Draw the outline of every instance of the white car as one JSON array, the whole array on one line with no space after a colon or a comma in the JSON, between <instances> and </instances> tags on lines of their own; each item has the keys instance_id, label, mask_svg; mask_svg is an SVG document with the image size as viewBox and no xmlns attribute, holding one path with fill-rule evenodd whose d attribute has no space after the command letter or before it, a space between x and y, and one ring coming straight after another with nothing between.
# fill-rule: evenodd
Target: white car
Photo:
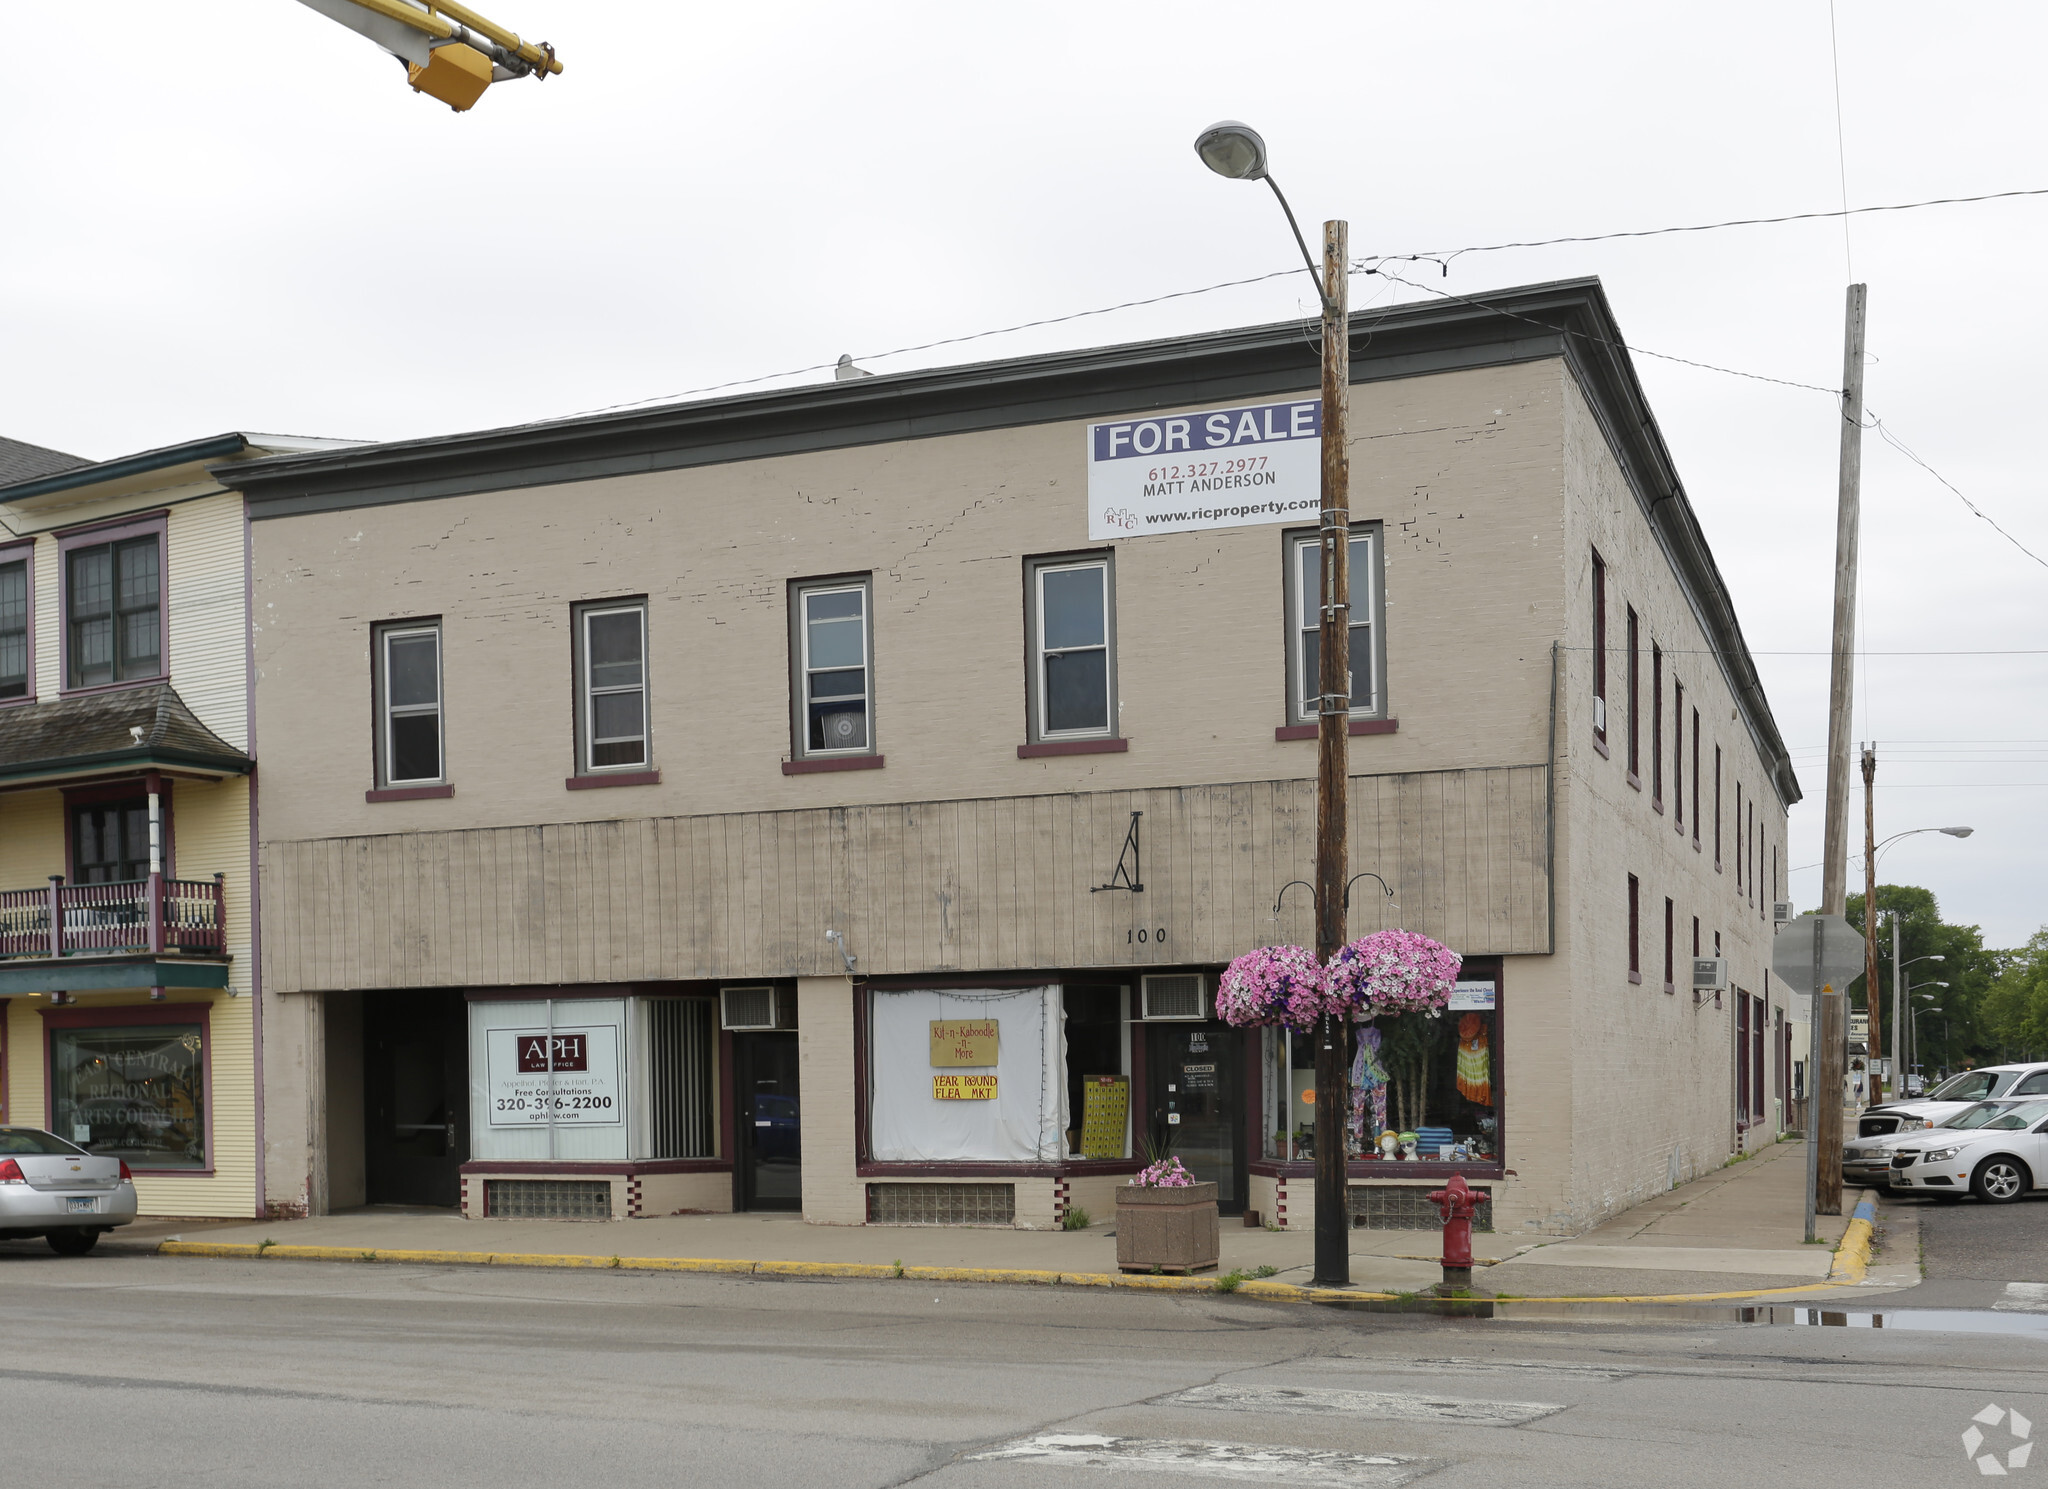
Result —
<instances>
[{"instance_id":1,"label":"white car","mask_svg":"<svg viewBox=\"0 0 2048 1489\"><path fill-rule=\"evenodd\" d=\"M1853 1138L1844 1145L1842 1172L1844 1183L1884 1189L1889 1186L1893 1153L1903 1144L1912 1143L1924 1148L1931 1140L1928 1131L1976 1130L2005 1110L2027 1103L2037 1098L2007 1098L1986 1101L1966 1106L1953 1115L1934 1124L1924 1124L1916 1119L1910 1129L1874 1136Z\"/></svg>"},{"instance_id":2,"label":"white car","mask_svg":"<svg viewBox=\"0 0 2048 1489\"><path fill-rule=\"evenodd\" d=\"M105 1232L135 1220L138 1199L127 1163L119 1158L97 1156L44 1130L26 1127L0 1127L0 1239L30 1239L40 1236L61 1256L81 1256L90 1251Z\"/></svg>"},{"instance_id":3,"label":"white car","mask_svg":"<svg viewBox=\"0 0 2048 1489\"><path fill-rule=\"evenodd\" d=\"M1896 1099L1865 1109L1858 1118L1858 1136L1864 1138L1917 1130L1941 1122L1980 1100L2005 1097L2048 1096L2048 1062L1996 1066L1961 1072L1947 1079L1922 1098Z\"/></svg>"},{"instance_id":4,"label":"white car","mask_svg":"<svg viewBox=\"0 0 2048 1489\"><path fill-rule=\"evenodd\" d=\"M2007 1108L1971 1131L1937 1127L1893 1147L1890 1175L1892 1190L1921 1192L1938 1199L1958 1200L1966 1191L1988 1204L2012 1203L2036 1188L2048 1187L2048 1100L2032 1100Z\"/></svg>"}]
</instances>

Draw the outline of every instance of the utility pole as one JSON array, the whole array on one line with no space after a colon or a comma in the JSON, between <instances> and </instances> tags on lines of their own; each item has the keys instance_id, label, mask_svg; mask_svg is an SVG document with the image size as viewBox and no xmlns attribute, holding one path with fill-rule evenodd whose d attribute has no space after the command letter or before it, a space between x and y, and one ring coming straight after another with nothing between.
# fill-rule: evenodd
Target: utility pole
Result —
<instances>
[{"instance_id":1,"label":"utility pole","mask_svg":"<svg viewBox=\"0 0 2048 1489\"><path fill-rule=\"evenodd\" d=\"M1864 935L1866 950L1865 990L1868 1019L1867 1064L1870 1074L1871 1105L1883 1101L1883 1090L1879 1080L1877 1058L1882 1045L1879 977L1876 935L1876 892L1874 814L1874 782L1876 759L1873 743L1866 743L1862 750L1861 768L1864 785L1866 826L1864 859L1866 866L1865 882ZM1895 1060L1891 1063L1894 1094L1897 1090L1897 1065Z\"/></svg>"},{"instance_id":2,"label":"utility pole","mask_svg":"<svg viewBox=\"0 0 2048 1489\"><path fill-rule=\"evenodd\" d=\"M1318 962L1326 966L1347 940L1345 897L1348 868L1348 727L1350 722L1348 444L1349 348L1348 333L1348 223L1335 219L1324 223L1322 280L1321 583L1316 881ZM1321 1286L1348 1286L1350 1230L1346 1120L1349 1105L1346 1026L1326 1015L1320 1021L1316 1058L1314 1283Z\"/></svg>"},{"instance_id":3,"label":"utility pole","mask_svg":"<svg viewBox=\"0 0 2048 1489\"><path fill-rule=\"evenodd\" d=\"M1860 523L1860 468L1867 285L1853 284L1847 287L1843 383L1840 424L1837 545L1833 611L1823 895L1822 914L1845 914L1850 732L1852 719L1854 629ZM1844 1060L1846 1052L1845 998L1839 993L1816 995L1812 1127L1819 1154L1814 1203L1821 1214L1840 1213Z\"/></svg>"},{"instance_id":4,"label":"utility pole","mask_svg":"<svg viewBox=\"0 0 2048 1489\"><path fill-rule=\"evenodd\" d=\"M1917 1025L1903 1026L1903 1021L1912 1017L1903 1000L1901 982L1901 934L1899 917L1895 910L1891 917L1893 974L1892 979L1893 1005L1892 1043L1895 1096L1905 1093L1903 1078L1909 1067L1900 1061L1916 1059Z\"/></svg>"}]
</instances>

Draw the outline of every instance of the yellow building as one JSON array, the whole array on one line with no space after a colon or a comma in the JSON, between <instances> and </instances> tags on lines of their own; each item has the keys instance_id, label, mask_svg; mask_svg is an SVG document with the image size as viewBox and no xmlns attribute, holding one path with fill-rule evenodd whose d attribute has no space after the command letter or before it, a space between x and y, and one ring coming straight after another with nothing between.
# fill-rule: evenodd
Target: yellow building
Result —
<instances>
[{"instance_id":1,"label":"yellow building","mask_svg":"<svg viewBox=\"0 0 2048 1489\"><path fill-rule=\"evenodd\" d=\"M253 953L253 833L257 794L250 702L248 544L243 499L210 477L207 466L326 445L233 433L99 463L0 438L0 1011L0 1121L42 1127L131 1166L145 1216L261 1215L261 987Z\"/></svg>"}]
</instances>

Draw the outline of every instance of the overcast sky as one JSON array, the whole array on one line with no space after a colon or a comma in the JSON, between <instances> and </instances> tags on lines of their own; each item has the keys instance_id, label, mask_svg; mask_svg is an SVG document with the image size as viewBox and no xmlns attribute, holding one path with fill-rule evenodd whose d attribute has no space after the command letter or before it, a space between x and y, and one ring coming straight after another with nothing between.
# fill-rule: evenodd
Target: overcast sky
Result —
<instances>
[{"instance_id":1,"label":"overcast sky","mask_svg":"<svg viewBox=\"0 0 2048 1489\"><path fill-rule=\"evenodd\" d=\"M1347 217L1359 253L1396 253L1835 208L1843 196L1826 0L1701 7L1046 4L996 13L954 4L723 6L487 0L492 19L559 47L563 77L497 85L465 116L407 90L397 62L292 0L102 1L11 10L0 112L0 433L98 458L230 429L390 439L561 415L856 356L883 371L1313 315L1306 281L1284 279L891 359L889 349L1287 268L1295 251L1266 193L1207 174L1189 148L1200 126L1229 115L1257 124L1302 218ZM1845 249L1870 291L1869 406L1895 434L2036 552L2048 557L2038 410L2048 316L2038 284L2048 196L1853 219L1709 234L1471 255L1402 274L1453 294L1597 273L1635 346L1824 387L1839 383ZM1927 474L1873 436L1865 452L1864 635L1856 734L1880 742L1879 832L1967 823L1974 838L1914 837L1884 856L1883 880L1925 884L1994 945L2017 945L2048 919L2040 845L2048 817L2048 569L2020 554ZM1819 860L1837 439L1830 398L1639 356L1638 367L1729 585L1809 796L1793 816L1793 867ZM1847 189L1852 206L2048 186L2037 61L2048 49L2048 9L2013 2L1949 8L1842 0L1838 35ZM1363 277L1353 305L1420 298L1416 289ZM1790 880L1802 909L1819 899L1817 867Z\"/></svg>"}]
</instances>

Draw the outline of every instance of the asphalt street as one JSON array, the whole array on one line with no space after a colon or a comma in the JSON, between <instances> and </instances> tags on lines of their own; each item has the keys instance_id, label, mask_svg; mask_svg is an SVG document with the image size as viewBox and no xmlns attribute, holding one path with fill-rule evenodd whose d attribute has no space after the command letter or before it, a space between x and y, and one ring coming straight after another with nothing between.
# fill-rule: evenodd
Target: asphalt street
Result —
<instances>
[{"instance_id":1,"label":"asphalt street","mask_svg":"<svg viewBox=\"0 0 2048 1489\"><path fill-rule=\"evenodd\" d=\"M1867 1320L1781 1308L1774 1323L1740 1323L1722 1309L1621 1321L1556 1317L1525 1322L1399 1317L1213 1295L1151 1295L1058 1288L171 1258L110 1254L65 1261L32 1244L0 1244L5 1482L18 1485L425 1486L721 1485L1045 1489L1055 1485L1182 1484L1685 1485L1852 1481L1862 1489L1981 1481L1962 1436L1989 1410L1978 1451L2011 1453L2015 1418L2048 1421L2048 1317L1987 1314L1997 1333L1854 1327Z\"/></svg>"}]
</instances>

